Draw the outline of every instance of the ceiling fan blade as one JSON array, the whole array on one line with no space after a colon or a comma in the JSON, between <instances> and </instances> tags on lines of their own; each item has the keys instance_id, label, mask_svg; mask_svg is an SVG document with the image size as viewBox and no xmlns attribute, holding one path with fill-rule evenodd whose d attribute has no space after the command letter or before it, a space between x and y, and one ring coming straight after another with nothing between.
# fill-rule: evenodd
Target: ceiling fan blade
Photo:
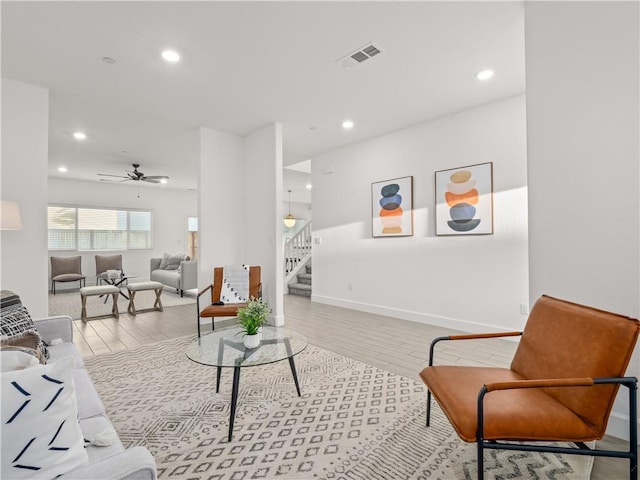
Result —
<instances>
[{"instance_id":1,"label":"ceiling fan blade","mask_svg":"<svg viewBox=\"0 0 640 480\"><path fill-rule=\"evenodd\" d=\"M123 178L128 179L129 177L117 175L105 174L98 173L97 175L100 176L106 176L110 177Z\"/></svg>"},{"instance_id":2,"label":"ceiling fan blade","mask_svg":"<svg viewBox=\"0 0 640 480\"><path fill-rule=\"evenodd\" d=\"M147 177L143 177L142 179L141 177L141 181L157 184L161 181L154 178Z\"/></svg>"},{"instance_id":3,"label":"ceiling fan blade","mask_svg":"<svg viewBox=\"0 0 640 480\"><path fill-rule=\"evenodd\" d=\"M100 181L105 182L116 183L120 183L128 181L131 179L125 178L122 180L114 180L102 178L101 177ZM122 178L124 177L120 177L118 178Z\"/></svg>"}]
</instances>

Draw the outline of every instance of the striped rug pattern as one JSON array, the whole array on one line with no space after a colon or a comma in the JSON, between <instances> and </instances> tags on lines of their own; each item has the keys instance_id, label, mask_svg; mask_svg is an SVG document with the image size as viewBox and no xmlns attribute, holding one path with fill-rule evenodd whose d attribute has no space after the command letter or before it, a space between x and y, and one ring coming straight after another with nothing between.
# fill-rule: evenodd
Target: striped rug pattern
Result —
<instances>
[{"instance_id":1,"label":"striped rug pattern","mask_svg":"<svg viewBox=\"0 0 640 480\"><path fill-rule=\"evenodd\" d=\"M192 363L183 352L194 337L184 337L130 350L84 359L122 442L127 446L144 445L156 458L160 478L235 480L250 479L475 479L475 447L460 441L438 408L433 408L434 419L430 428L425 427L425 389L421 383L310 345L295 358L303 396L298 398L287 361L242 370L233 440L227 441L232 371L223 370L220 394L215 394L215 368ZM588 478L592 463L590 458L521 452L488 451L485 455L487 478L545 478L578 480Z\"/></svg>"}]
</instances>

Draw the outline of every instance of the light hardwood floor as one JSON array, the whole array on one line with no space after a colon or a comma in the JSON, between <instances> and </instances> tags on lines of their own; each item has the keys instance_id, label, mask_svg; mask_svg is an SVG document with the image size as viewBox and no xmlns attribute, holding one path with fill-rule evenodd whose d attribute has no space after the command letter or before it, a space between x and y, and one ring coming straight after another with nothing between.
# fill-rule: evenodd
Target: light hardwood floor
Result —
<instances>
[{"instance_id":1,"label":"light hardwood floor","mask_svg":"<svg viewBox=\"0 0 640 480\"><path fill-rule=\"evenodd\" d=\"M286 326L304 334L312 344L416 380L418 372L427 365L428 347L432 339L438 336L456 333L455 331L408 321L315 303L304 297L285 295L285 320ZM84 323L79 320L74 320L74 340L83 356L93 356L196 333L196 309L195 304L164 308L164 312L145 312L137 315L121 314L119 319L109 317ZM516 346L516 342L500 339L478 341L448 342L439 349L436 357L439 363L474 365L508 366ZM595 458L591 478L595 480L620 480L628 478L628 459ZM626 442L612 437L606 437L598 444L602 448L621 449L626 448ZM216 329L232 324L234 320L227 320L216 324ZM211 323L203 327L203 332L207 332Z\"/></svg>"}]
</instances>

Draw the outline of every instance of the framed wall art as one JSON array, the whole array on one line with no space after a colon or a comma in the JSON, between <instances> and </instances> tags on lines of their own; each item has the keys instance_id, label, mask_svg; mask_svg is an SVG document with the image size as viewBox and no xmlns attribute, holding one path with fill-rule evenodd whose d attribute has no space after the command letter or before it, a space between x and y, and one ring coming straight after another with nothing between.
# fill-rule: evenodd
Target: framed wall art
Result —
<instances>
[{"instance_id":1,"label":"framed wall art","mask_svg":"<svg viewBox=\"0 0 640 480\"><path fill-rule=\"evenodd\" d=\"M371 189L372 199L372 237L413 236L413 176L404 177L372 183Z\"/></svg>"},{"instance_id":2,"label":"framed wall art","mask_svg":"<svg viewBox=\"0 0 640 480\"><path fill-rule=\"evenodd\" d=\"M493 234L493 191L492 162L490 162L435 172L436 235L466 235Z\"/></svg>"}]
</instances>

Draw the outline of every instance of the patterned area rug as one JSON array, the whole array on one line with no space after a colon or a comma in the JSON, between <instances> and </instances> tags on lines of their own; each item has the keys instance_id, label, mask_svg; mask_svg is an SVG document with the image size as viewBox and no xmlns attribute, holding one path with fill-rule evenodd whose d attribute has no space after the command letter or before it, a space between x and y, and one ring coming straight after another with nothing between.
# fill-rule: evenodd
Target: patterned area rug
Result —
<instances>
[{"instance_id":1,"label":"patterned area rug","mask_svg":"<svg viewBox=\"0 0 640 480\"><path fill-rule=\"evenodd\" d=\"M303 396L297 396L288 362L242 369L233 441L227 440L232 374L230 369L223 369L220 393L215 394L215 368L192 363L183 352L194 337L185 337L131 350L89 358L85 362L117 431L126 447L142 445L148 448L156 459L160 478L236 480L257 479L472 479L476 477L474 445L460 441L438 408L433 409L432 427L425 427L425 389L421 383L310 345L295 358ZM486 479L588 479L592 464L592 457L499 451L485 452Z\"/></svg>"},{"instance_id":2,"label":"patterned area rug","mask_svg":"<svg viewBox=\"0 0 640 480\"><path fill-rule=\"evenodd\" d=\"M51 292L48 296L49 315L68 315L75 319L79 319L81 315L81 300L79 289L74 289L62 292L58 291L54 296ZM111 314L112 302L110 297L105 305L104 297L92 296L87 298L87 315L90 317ZM183 297L176 293L174 293L174 289L165 288L161 296L163 307L165 307L195 303L195 294L188 293ZM135 300L136 310L141 310L153 307L155 299L155 293L152 291L143 291L136 293ZM128 300L121 295L118 296L118 309L121 314L127 313L128 304Z\"/></svg>"}]
</instances>

